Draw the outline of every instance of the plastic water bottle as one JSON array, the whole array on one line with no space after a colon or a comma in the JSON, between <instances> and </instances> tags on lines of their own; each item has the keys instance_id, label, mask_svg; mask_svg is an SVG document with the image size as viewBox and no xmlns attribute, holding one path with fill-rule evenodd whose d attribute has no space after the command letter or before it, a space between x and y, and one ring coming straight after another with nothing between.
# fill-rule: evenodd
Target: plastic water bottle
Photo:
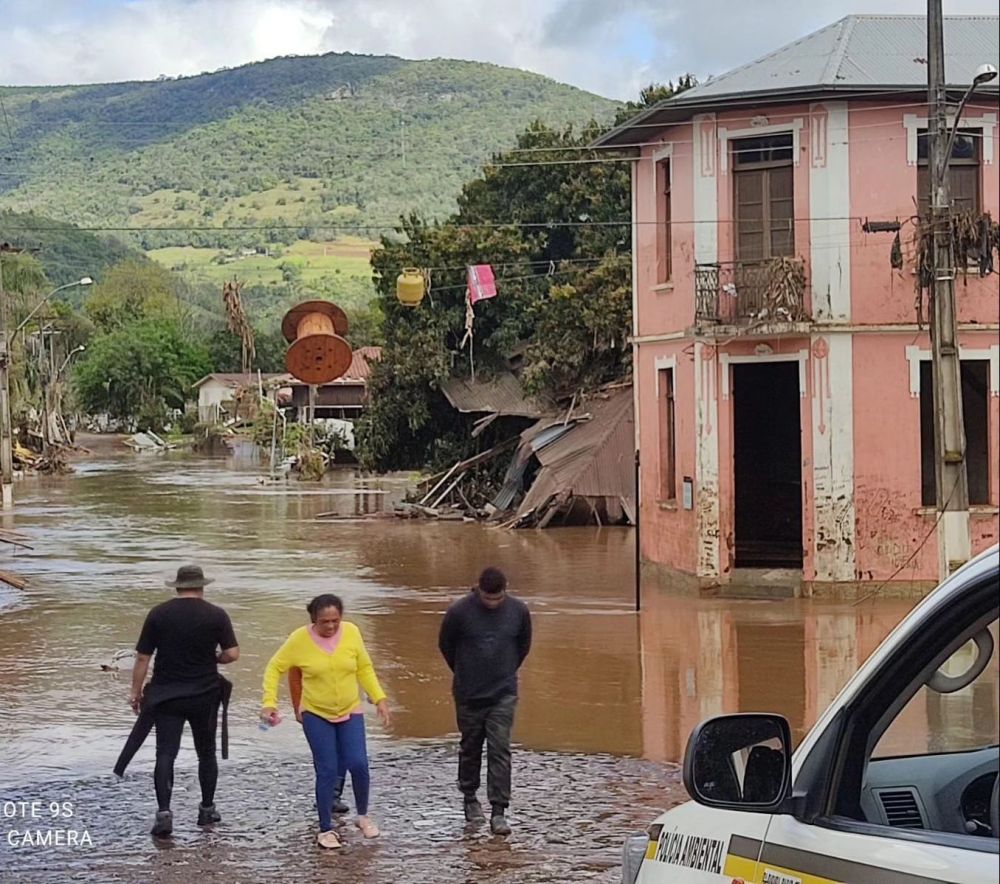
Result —
<instances>
[{"instance_id":1,"label":"plastic water bottle","mask_svg":"<svg viewBox=\"0 0 1000 884\"><path fill-rule=\"evenodd\" d=\"M258 726L260 730L265 732L281 723L282 719L279 713L276 711L271 713L267 718L258 718Z\"/></svg>"}]
</instances>

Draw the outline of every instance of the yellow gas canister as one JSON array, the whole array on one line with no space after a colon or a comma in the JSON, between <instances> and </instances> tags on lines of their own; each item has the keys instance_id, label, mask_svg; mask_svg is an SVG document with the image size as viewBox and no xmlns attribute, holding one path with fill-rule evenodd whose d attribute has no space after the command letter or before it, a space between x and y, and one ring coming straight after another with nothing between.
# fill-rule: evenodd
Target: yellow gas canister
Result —
<instances>
[{"instance_id":1,"label":"yellow gas canister","mask_svg":"<svg viewBox=\"0 0 1000 884\"><path fill-rule=\"evenodd\" d=\"M397 278L396 289L397 300L404 306L414 308L420 305L425 295L425 285L424 276L418 268L404 268Z\"/></svg>"}]
</instances>

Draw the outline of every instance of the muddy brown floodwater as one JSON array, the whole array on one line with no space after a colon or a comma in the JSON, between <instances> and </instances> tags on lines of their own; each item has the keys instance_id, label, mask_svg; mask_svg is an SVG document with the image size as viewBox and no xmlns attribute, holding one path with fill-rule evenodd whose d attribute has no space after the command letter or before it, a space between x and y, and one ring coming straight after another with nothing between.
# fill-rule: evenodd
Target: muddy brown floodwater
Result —
<instances>
[{"instance_id":1,"label":"muddy brown floodwater","mask_svg":"<svg viewBox=\"0 0 1000 884\"><path fill-rule=\"evenodd\" d=\"M320 520L319 512L350 516L389 510L406 489L405 479L363 479L341 470L320 486L293 481L262 485L254 459L124 455L104 443L68 477L27 479L16 486L16 512L0 522L30 535L33 547L0 564L31 579L25 592L0 589L0 826L0 879L20 881L362 880L373 882L501 882L616 881L620 841L684 795L676 766L691 728L702 718L727 710L771 710L787 715L798 738L912 603L889 599L865 604L701 599L648 591L639 617L633 607L633 534L626 528L508 532L474 524L381 520ZM241 660L226 672L236 685L230 717L231 759L221 765L219 806L226 818L214 832L201 833L189 818L198 803L193 754L187 735L178 763L175 838L156 846L147 835L152 809L152 741L142 749L121 783L109 772L133 719L125 703L129 676L101 672L116 651L132 647L147 608L170 596L162 582L185 561L195 561L216 578L206 596L229 609L241 644ZM314 847L310 763L305 743L293 722L262 734L255 725L263 665L285 636L305 620L304 603L320 591L337 592L364 635L396 713L390 733L369 716L373 774L373 808L385 835L372 844L350 836L343 855L319 855ZM435 647L442 612L487 563L501 566L534 613L535 643L524 669L517 723L511 839L464 831L455 781L455 731L447 671ZM927 747L940 730L977 745L996 717L996 677L992 703L910 715L900 740ZM24 844L24 833L61 830L93 843L55 846Z\"/></svg>"}]
</instances>

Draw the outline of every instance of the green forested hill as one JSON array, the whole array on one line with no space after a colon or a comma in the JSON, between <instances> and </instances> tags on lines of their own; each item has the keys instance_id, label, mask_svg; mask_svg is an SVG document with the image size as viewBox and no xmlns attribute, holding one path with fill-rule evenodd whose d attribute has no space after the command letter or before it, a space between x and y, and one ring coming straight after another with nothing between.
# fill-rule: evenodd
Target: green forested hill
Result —
<instances>
[{"instance_id":1,"label":"green forested hill","mask_svg":"<svg viewBox=\"0 0 1000 884\"><path fill-rule=\"evenodd\" d=\"M283 58L193 77L87 86L0 88L7 116L0 120L0 208L28 211L86 227L135 229L118 235L147 249L180 246L228 248L311 239L330 240L350 233L370 239L413 208L434 218L453 211L458 190L493 152L513 144L515 134L536 118L557 126L613 116L615 103L534 74L485 64L448 60L410 61L389 57L329 54L321 56Z\"/></svg>"},{"instance_id":2,"label":"green forested hill","mask_svg":"<svg viewBox=\"0 0 1000 884\"><path fill-rule=\"evenodd\" d=\"M29 213L19 213L0 210L0 243L6 242L28 246L41 265L49 282L57 286L78 280L85 275L99 281L107 267L126 259L141 260L142 254L111 236L102 236L78 229L72 225ZM84 293L76 289L65 296L66 300L78 302ZM24 232L25 227L35 228L29 233Z\"/></svg>"}]
</instances>

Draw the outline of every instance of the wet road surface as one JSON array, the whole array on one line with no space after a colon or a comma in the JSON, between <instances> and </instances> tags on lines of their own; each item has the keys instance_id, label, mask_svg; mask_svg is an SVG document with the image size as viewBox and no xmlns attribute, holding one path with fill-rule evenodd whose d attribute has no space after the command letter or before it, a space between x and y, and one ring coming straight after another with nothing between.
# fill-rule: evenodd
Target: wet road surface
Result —
<instances>
[{"instance_id":1,"label":"wet road surface","mask_svg":"<svg viewBox=\"0 0 1000 884\"><path fill-rule=\"evenodd\" d=\"M0 819L0 879L20 882L77 880L86 881L230 882L247 881L489 882L502 884L580 881L617 882L622 835L643 829L660 809L683 798L676 768L634 759L515 751L515 800L509 818L515 832L508 838L491 837L487 828L467 828L454 782L454 746L424 743L380 746L373 754L373 816L382 828L381 838L365 841L347 816L342 826L345 849L327 853L316 848L310 765L304 757L261 765L222 762L217 804L224 822L202 832L194 823L199 795L191 751L179 758L174 800L174 836L155 843L148 833L151 813L149 773L129 773L121 784L109 776L68 783L51 783L9 796L7 800L39 801L43 820ZM8 835L23 845L26 830L47 832L55 827L75 831L78 844L86 831L93 846L11 848ZM49 820L50 803L71 804L73 818Z\"/></svg>"}]
</instances>

